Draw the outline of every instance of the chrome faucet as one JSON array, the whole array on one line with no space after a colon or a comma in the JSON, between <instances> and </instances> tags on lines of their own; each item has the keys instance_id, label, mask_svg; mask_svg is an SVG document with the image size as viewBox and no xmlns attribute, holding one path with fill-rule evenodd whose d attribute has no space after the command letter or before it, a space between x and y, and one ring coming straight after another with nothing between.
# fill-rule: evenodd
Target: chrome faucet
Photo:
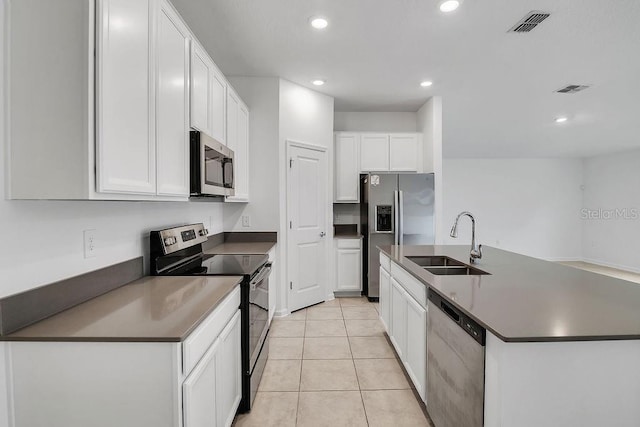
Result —
<instances>
[{"instance_id":1,"label":"chrome faucet","mask_svg":"<svg viewBox=\"0 0 640 427\"><path fill-rule=\"evenodd\" d=\"M453 238L457 238L457 229L459 220L463 216L467 216L471 219L472 225L472 238L470 256L470 262L475 264L475 260L482 258L482 245L476 245L475 236L475 219L473 215L468 211L464 211L459 214L456 218L455 222L451 230L450 235Z\"/></svg>"}]
</instances>

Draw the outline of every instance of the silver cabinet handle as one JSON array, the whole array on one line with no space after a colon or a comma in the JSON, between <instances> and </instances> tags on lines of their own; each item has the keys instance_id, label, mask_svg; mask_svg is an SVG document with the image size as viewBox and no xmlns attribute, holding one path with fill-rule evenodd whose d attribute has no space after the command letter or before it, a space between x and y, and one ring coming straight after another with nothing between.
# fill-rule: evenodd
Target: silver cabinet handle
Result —
<instances>
[{"instance_id":1,"label":"silver cabinet handle","mask_svg":"<svg viewBox=\"0 0 640 427\"><path fill-rule=\"evenodd\" d=\"M325 237L326 235L326 234L324 231L320 233L320 237Z\"/></svg>"}]
</instances>

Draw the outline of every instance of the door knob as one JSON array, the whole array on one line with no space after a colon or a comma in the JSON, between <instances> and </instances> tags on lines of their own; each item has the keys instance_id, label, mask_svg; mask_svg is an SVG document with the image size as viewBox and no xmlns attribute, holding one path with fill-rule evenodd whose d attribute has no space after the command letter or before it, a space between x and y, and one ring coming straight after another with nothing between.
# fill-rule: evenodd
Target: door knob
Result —
<instances>
[{"instance_id":1,"label":"door knob","mask_svg":"<svg viewBox=\"0 0 640 427\"><path fill-rule=\"evenodd\" d=\"M321 232L320 235L320 237L323 237L327 234L325 232Z\"/></svg>"}]
</instances>

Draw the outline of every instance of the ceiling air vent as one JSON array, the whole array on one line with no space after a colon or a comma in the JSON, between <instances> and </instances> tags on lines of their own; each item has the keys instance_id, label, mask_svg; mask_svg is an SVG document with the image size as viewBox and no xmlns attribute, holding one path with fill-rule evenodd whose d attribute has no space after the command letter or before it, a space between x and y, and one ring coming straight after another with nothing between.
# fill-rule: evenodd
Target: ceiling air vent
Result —
<instances>
[{"instance_id":1,"label":"ceiling air vent","mask_svg":"<svg viewBox=\"0 0 640 427\"><path fill-rule=\"evenodd\" d=\"M509 28L508 32L524 33L532 31L536 27L547 18L550 16L550 13L538 11L530 11L526 16L510 29Z\"/></svg>"},{"instance_id":2,"label":"ceiling air vent","mask_svg":"<svg viewBox=\"0 0 640 427\"><path fill-rule=\"evenodd\" d=\"M591 86L585 85L568 85L566 86L555 91L555 92L560 93L568 93L570 94L579 92L586 89L590 87Z\"/></svg>"}]
</instances>

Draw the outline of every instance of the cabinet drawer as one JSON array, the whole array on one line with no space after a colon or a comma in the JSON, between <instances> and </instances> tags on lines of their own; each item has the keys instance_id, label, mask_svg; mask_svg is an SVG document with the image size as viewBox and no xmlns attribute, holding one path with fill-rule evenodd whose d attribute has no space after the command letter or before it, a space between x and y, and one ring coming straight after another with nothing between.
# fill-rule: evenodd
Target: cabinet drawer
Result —
<instances>
[{"instance_id":1,"label":"cabinet drawer","mask_svg":"<svg viewBox=\"0 0 640 427\"><path fill-rule=\"evenodd\" d=\"M186 377L196 365L221 332L225 326L237 311L240 305L240 287L238 286L196 329L196 330L187 337L183 344L183 372Z\"/></svg>"},{"instance_id":2,"label":"cabinet drawer","mask_svg":"<svg viewBox=\"0 0 640 427\"><path fill-rule=\"evenodd\" d=\"M361 246L361 239L346 239L338 238L337 241L337 248L344 249L359 249Z\"/></svg>"},{"instance_id":3,"label":"cabinet drawer","mask_svg":"<svg viewBox=\"0 0 640 427\"><path fill-rule=\"evenodd\" d=\"M379 257L380 261L380 265L388 272L391 272L391 268L390 266L391 262L389 258L384 254L381 252L380 251Z\"/></svg>"},{"instance_id":4,"label":"cabinet drawer","mask_svg":"<svg viewBox=\"0 0 640 427\"><path fill-rule=\"evenodd\" d=\"M418 303L424 307L427 305L427 287L421 282L408 273L401 267L394 263L391 263L391 276L397 280L402 286Z\"/></svg>"}]
</instances>

